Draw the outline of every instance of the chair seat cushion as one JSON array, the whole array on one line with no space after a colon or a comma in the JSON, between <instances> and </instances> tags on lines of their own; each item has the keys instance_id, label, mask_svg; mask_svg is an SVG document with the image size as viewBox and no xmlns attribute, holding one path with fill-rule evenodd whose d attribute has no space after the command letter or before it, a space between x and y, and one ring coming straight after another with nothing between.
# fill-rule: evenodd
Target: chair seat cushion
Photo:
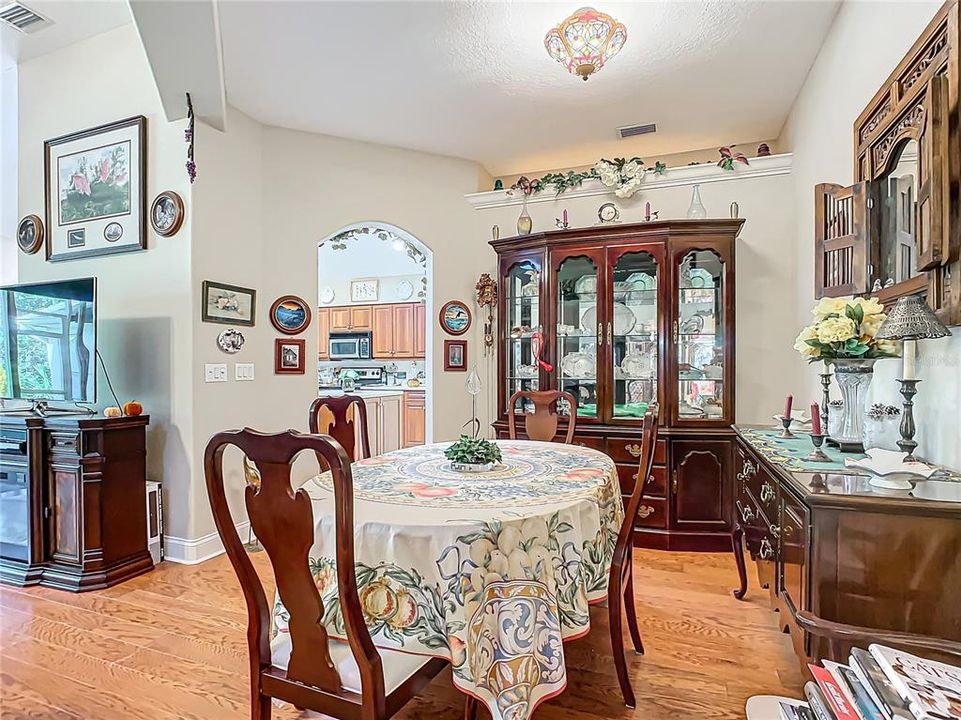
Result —
<instances>
[{"instance_id":1,"label":"chair seat cushion","mask_svg":"<svg viewBox=\"0 0 961 720\"><path fill-rule=\"evenodd\" d=\"M387 649L377 648L382 660L385 689L385 694L390 694L430 661L431 657L411 654ZM332 661L341 679L341 684L345 690L361 694L361 680L358 667L347 643L331 638L329 646ZM271 641L271 658L273 666L286 671L292 648L290 636L287 632L281 632Z\"/></svg>"}]
</instances>

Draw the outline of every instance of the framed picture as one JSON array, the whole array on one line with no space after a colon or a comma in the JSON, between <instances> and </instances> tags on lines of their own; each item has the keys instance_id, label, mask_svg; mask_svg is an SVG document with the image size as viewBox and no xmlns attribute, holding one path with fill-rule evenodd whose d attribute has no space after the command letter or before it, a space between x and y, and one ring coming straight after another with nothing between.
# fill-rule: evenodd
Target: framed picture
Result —
<instances>
[{"instance_id":1,"label":"framed picture","mask_svg":"<svg viewBox=\"0 0 961 720\"><path fill-rule=\"evenodd\" d=\"M467 340L444 340L444 367L445 371L467 371Z\"/></svg>"},{"instance_id":2,"label":"framed picture","mask_svg":"<svg viewBox=\"0 0 961 720\"><path fill-rule=\"evenodd\" d=\"M439 321L442 328L450 335L462 335L469 329L472 319L470 311L465 302L453 300L446 303L441 309L439 316Z\"/></svg>"},{"instance_id":3,"label":"framed picture","mask_svg":"<svg viewBox=\"0 0 961 720\"><path fill-rule=\"evenodd\" d=\"M43 244L44 238L44 227L43 222L39 216L31 214L21 219L18 225L17 236L18 247L24 254L33 254L37 252Z\"/></svg>"},{"instance_id":4,"label":"framed picture","mask_svg":"<svg viewBox=\"0 0 961 720\"><path fill-rule=\"evenodd\" d=\"M279 298L273 303L270 309L270 320L272 324L279 332L290 335L298 334L307 328L311 320L311 310L305 301L297 296L287 295Z\"/></svg>"},{"instance_id":5,"label":"framed picture","mask_svg":"<svg viewBox=\"0 0 961 720\"><path fill-rule=\"evenodd\" d=\"M146 249L146 120L142 115L44 141L44 160L46 235L46 258L50 261L60 261Z\"/></svg>"},{"instance_id":6,"label":"framed picture","mask_svg":"<svg viewBox=\"0 0 961 720\"><path fill-rule=\"evenodd\" d=\"M350 281L350 298L351 302L376 302L378 299L378 281L375 277L365 279L354 279Z\"/></svg>"},{"instance_id":7,"label":"framed picture","mask_svg":"<svg viewBox=\"0 0 961 720\"><path fill-rule=\"evenodd\" d=\"M248 326L255 326L256 290L212 281L204 281L202 288L202 322L208 322Z\"/></svg>"},{"instance_id":8,"label":"framed picture","mask_svg":"<svg viewBox=\"0 0 961 720\"><path fill-rule=\"evenodd\" d=\"M175 235L181 227L184 219L184 206L182 198L175 191L164 191L155 198L150 209L150 222L153 229L160 236L167 237Z\"/></svg>"},{"instance_id":9,"label":"framed picture","mask_svg":"<svg viewBox=\"0 0 961 720\"><path fill-rule=\"evenodd\" d=\"M275 374L305 374L305 339L282 338L275 340Z\"/></svg>"}]
</instances>

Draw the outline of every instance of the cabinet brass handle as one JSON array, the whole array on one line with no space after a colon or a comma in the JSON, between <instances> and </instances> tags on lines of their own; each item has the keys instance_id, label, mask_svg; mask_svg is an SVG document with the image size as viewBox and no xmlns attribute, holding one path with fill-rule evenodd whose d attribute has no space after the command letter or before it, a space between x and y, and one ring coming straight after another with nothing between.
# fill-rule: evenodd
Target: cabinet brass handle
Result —
<instances>
[{"instance_id":1,"label":"cabinet brass handle","mask_svg":"<svg viewBox=\"0 0 961 720\"><path fill-rule=\"evenodd\" d=\"M759 549L759 556L763 559L770 559L773 555L773 549L767 537L762 538Z\"/></svg>"},{"instance_id":2,"label":"cabinet brass handle","mask_svg":"<svg viewBox=\"0 0 961 720\"><path fill-rule=\"evenodd\" d=\"M743 506L739 500L737 500L736 505L741 515L743 522L747 523L755 518L755 514L752 508L748 506Z\"/></svg>"},{"instance_id":3,"label":"cabinet brass handle","mask_svg":"<svg viewBox=\"0 0 961 720\"><path fill-rule=\"evenodd\" d=\"M781 532L780 526L772 524L770 527L770 532L773 537L779 537Z\"/></svg>"},{"instance_id":4,"label":"cabinet brass handle","mask_svg":"<svg viewBox=\"0 0 961 720\"><path fill-rule=\"evenodd\" d=\"M632 457L636 458L640 458L642 449L640 445L636 444L625 444L625 449Z\"/></svg>"},{"instance_id":5,"label":"cabinet brass handle","mask_svg":"<svg viewBox=\"0 0 961 720\"><path fill-rule=\"evenodd\" d=\"M652 484L654 481L654 476L652 472L646 480L644 484ZM639 473L633 473L631 479L633 483L637 483Z\"/></svg>"},{"instance_id":6,"label":"cabinet brass handle","mask_svg":"<svg viewBox=\"0 0 961 720\"><path fill-rule=\"evenodd\" d=\"M771 485L766 481L765 481L761 489L760 495L762 500L765 504L769 504L775 497L776 493Z\"/></svg>"},{"instance_id":7,"label":"cabinet brass handle","mask_svg":"<svg viewBox=\"0 0 961 720\"><path fill-rule=\"evenodd\" d=\"M640 518L645 519L647 518L655 512L655 508L650 506L642 505L639 509L638 514Z\"/></svg>"},{"instance_id":8,"label":"cabinet brass handle","mask_svg":"<svg viewBox=\"0 0 961 720\"><path fill-rule=\"evenodd\" d=\"M677 319L673 323L673 340L675 344L679 342L679 325Z\"/></svg>"},{"instance_id":9,"label":"cabinet brass handle","mask_svg":"<svg viewBox=\"0 0 961 720\"><path fill-rule=\"evenodd\" d=\"M613 331L612 324L610 321L607 326L607 342L608 346L613 346Z\"/></svg>"},{"instance_id":10,"label":"cabinet brass handle","mask_svg":"<svg viewBox=\"0 0 961 720\"><path fill-rule=\"evenodd\" d=\"M678 488L678 473L677 469L674 469L672 475L672 492L676 495Z\"/></svg>"},{"instance_id":11,"label":"cabinet brass handle","mask_svg":"<svg viewBox=\"0 0 961 720\"><path fill-rule=\"evenodd\" d=\"M604 336L603 325L599 322L597 326L597 331L598 345L603 346L604 342Z\"/></svg>"}]
</instances>

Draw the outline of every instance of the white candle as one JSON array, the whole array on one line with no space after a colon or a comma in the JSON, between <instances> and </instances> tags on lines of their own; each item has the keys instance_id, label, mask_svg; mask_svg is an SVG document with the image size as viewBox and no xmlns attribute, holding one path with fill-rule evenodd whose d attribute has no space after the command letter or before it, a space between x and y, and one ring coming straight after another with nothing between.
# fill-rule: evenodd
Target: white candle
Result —
<instances>
[{"instance_id":1,"label":"white candle","mask_svg":"<svg viewBox=\"0 0 961 720\"><path fill-rule=\"evenodd\" d=\"M903 361L902 379L907 380L916 380L916 363L917 341L914 339L907 339L903 341L902 355Z\"/></svg>"}]
</instances>

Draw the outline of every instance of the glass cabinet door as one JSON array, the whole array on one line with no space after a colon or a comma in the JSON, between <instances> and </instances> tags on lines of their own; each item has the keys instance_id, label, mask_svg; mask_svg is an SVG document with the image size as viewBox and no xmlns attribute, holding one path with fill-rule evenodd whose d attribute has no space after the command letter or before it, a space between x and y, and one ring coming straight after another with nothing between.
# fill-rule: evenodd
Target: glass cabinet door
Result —
<instances>
[{"instance_id":1,"label":"glass cabinet door","mask_svg":"<svg viewBox=\"0 0 961 720\"><path fill-rule=\"evenodd\" d=\"M612 419L642 419L649 405L658 399L658 262L650 252L633 251L621 254L613 263L611 269L613 301L611 317L612 331L611 357L613 384L613 400L611 412Z\"/></svg>"},{"instance_id":2,"label":"glass cabinet door","mask_svg":"<svg viewBox=\"0 0 961 720\"><path fill-rule=\"evenodd\" d=\"M715 253L708 250L693 250L683 255L676 270L678 274L678 314L674 320L673 333L675 342L678 391L677 398L677 415L679 420L721 420L725 415L724 377L726 329L724 307L724 290L725 262Z\"/></svg>"},{"instance_id":3,"label":"glass cabinet door","mask_svg":"<svg viewBox=\"0 0 961 720\"><path fill-rule=\"evenodd\" d=\"M576 398L578 405L577 416L587 418L596 418L598 414L598 355L602 341L602 307L599 303L600 279L598 268L601 263L594 257L580 255L564 258L556 268L556 319L557 367L558 389L569 392Z\"/></svg>"},{"instance_id":4,"label":"glass cabinet door","mask_svg":"<svg viewBox=\"0 0 961 720\"><path fill-rule=\"evenodd\" d=\"M539 351L542 327L540 301L540 273L534 263L526 261L511 266L504 279L506 314L506 321L502 330L505 335L505 365L507 374L505 386L506 392L505 405L516 391L539 390L539 368L535 354ZM519 402L516 411L522 410Z\"/></svg>"}]
</instances>

